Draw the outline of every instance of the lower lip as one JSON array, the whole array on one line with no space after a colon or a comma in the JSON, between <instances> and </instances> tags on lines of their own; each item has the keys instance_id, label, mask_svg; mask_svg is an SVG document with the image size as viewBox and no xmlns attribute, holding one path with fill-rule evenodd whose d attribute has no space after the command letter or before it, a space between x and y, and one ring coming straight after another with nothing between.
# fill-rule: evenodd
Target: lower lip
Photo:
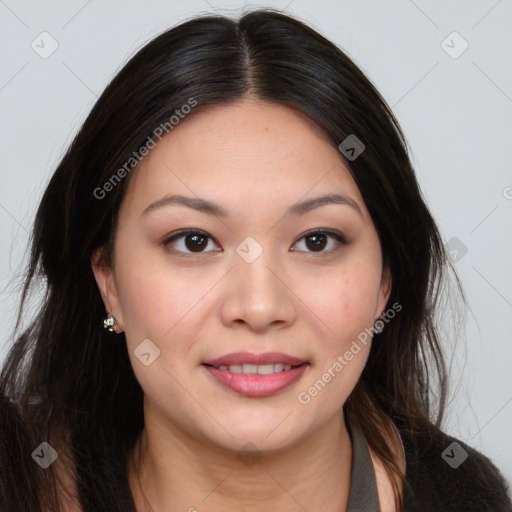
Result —
<instances>
[{"instance_id":1,"label":"lower lip","mask_svg":"<svg viewBox=\"0 0 512 512\"><path fill-rule=\"evenodd\" d=\"M250 374L252 375L232 373L228 370L221 370L211 366L203 365L218 383L244 396L261 397L274 395L289 387L300 379L309 365L305 363L299 366L295 367L288 370L269 375Z\"/></svg>"}]
</instances>

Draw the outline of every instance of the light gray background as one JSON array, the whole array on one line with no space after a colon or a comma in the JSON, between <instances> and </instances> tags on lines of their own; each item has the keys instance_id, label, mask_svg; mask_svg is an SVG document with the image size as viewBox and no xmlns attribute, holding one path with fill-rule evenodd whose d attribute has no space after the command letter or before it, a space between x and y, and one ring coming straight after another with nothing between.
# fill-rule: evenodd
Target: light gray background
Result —
<instances>
[{"instance_id":1,"label":"light gray background","mask_svg":"<svg viewBox=\"0 0 512 512\"><path fill-rule=\"evenodd\" d=\"M345 49L369 76L392 107L408 138L419 181L446 243L455 236L469 250L455 263L472 308L466 319L466 337L457 343L451 363L452 393L444 430L487 454L512 483L512 237L512 177L511 164L512 118L512 2L508 0L447 1L289 0L264 4L246 3L250 7L268 5L288 9ZM1 114L0 265L1 313L0 362L5 356L17 302L15 274L22 269L31 222L44 187L58 161L99 94L129 56L158 33L192 15L217 11L223 14L237 14L245 3L196 0L187 2L169 1L42 1L0 0L0 96ZM60 46L49 58L43 60L30 46L42 31L48 31ZM455 30L469 43L468 49L457 58L450 57L440 44ZM462 48L462 40L448 39L452 54ZM445 341L449 355L453 344L447 337ZM452 331L449 323L445 324L447 335Z\"/></svg>"}]
</instances>

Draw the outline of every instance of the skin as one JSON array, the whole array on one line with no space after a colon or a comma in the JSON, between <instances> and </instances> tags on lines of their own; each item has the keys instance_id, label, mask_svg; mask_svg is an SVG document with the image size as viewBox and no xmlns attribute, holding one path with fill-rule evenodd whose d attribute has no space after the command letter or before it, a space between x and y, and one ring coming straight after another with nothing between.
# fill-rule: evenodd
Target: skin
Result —
<instances>
[{"instance_id":1,"label":"skin","mask_svg":"<svg viewBox=\"0 0 512 512\"><path fill-rule=\"evenodd\" d=\"M117 321L116 332L124 331L134 372L144 392L145 427L133 451L134 462L129 464L129 481L138 511L144 510L144 495L154 511L304 511L344 511L349 497L352 449L342 407L359 379L368 357L371 341L305 406L296 399L299 392L307 390L384 310L391 288L391 277L383 267L379 240L365 203L339 151L313 121L298 110L249 98L228 106L209 106L186 117L146 156L132 176L121 208L116 231L112 269L100 264L101 250L94 254L92 265L106 309ZM201 362L237 351L286 353L310 362L301 380L274 396L244 397L216 383ZM183 206L167 205L142 214L149 205L172 193L214 201L228 211L229 217L210 215ZM284 213L297 202L333 192L343 193L356 203L360 211L348 205L327 204L298 217ZM318 250L303 234L318 227L343 233L348 243L342 245L329 235ZM382 510L392 510L389 483L373 453ZM264 250L256 260L248 264L235 250L250 235ZM202 230L209 236L195 253L189 235L164 244L170 235L184 228ZM147 338L160 349L160 356L146 367L133 352ZM249 466L236 455L250 441L262 459ZM390 443L398 457L401 449L390 432Z\"/></svg>"}]
</instances>

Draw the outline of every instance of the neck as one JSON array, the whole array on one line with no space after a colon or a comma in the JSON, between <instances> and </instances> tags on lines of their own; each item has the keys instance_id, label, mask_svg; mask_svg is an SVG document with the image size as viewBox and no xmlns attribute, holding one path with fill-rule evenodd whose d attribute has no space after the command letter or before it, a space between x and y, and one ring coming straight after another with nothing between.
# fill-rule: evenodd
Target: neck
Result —
<instances>
[{"instance_id":1,"label":"neck","mask_svg":"<svg viewBox=\"0 0 512 512\"><path fill-rule=\"evenodd\" d=\"M342 411L329 424L291 448L257 454L255 458L240 458L238 454L210 444L206 445L186 433L150 416L134 448L133 459L128 468L129 483L137 510L141 512L147 510L155 512L194 511L207 508L209 512L218 512L228 510L250 510L255 512L313 510L345 511L349 499L352 458L352 447Z\"/></svg>"}]
</instances>

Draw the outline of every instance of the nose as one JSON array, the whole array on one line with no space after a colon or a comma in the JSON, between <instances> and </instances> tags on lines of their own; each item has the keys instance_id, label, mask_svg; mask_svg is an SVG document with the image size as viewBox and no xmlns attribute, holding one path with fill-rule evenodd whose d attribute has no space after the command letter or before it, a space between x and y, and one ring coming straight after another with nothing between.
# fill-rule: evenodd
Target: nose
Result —
<instances>
[{"instance_id":1,"label":"nose","mask_svg":"<svg viewBox=\"0 0 512 512\"><path fill-rule=\"evenodd\" d=\"M261 333L274 328L282 328L295 322L297 299L294 294L290 275L285 270L284 266L273 257L270 250L265 250L258 258L250 263L237 256L226 287L221 312L222 322L227 326L240 328L244 327L252 331Z\"/></svg>"}]
</instances>

